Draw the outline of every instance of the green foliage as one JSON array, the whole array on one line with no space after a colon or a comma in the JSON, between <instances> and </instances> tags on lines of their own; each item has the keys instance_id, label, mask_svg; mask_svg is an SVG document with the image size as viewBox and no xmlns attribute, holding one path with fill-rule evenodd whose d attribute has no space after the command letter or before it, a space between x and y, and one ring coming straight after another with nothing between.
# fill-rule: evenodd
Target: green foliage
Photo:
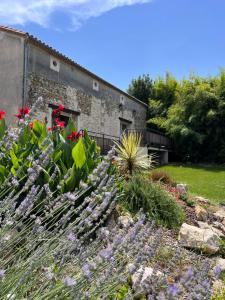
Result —
<instances>
[{"instance_id":1,"label":"green foliage","mask_svg":"<svg viewBox=\"0 0 225 300\"><path fill-rule=\"evenodd\" d=\"M225 256L225 240L223 239L221 239L220 242L219 248L220 250L219 251L222 257L224 258Z\"/></svg>"},{"instance_id":2,"label":"green foliage","mask_svg":"<svg viewBox=\"0 0 225 300\"><path fill-rule=\"evenodd\" d=\"M176 202L174 198L158 184L153 183L146 180L139 174L137 174L132 177L130 181L124 183L125 196L124 200L125 204L131 211L137 212L142 208L148 216L155 219L160 223L165 225L170 228L174 228L180 226L184 219L184 214L180 206Z\"/></svg>"},{"instance_id":3,"label":"green foliage","mask_svg":"<svg viewBox=\"0 0 225 300\"><path fill-rule=\"evenodd\" d=\"M195 204L195 202L189 199L188 193L184 193L180 195L180 199L185 202L186 202L187 206L193 207Z\"/></svg>"},{"instance_id":4,"label":"green foliage","mask_svg":"<svg viewBox=\"0 0 225 300\"><path fill-rule=\"evenodd\" d=\"M132 175L134 171L139 171L151 168L153 163L152 156L148 156L140 147L141 137L141 135L136 132L130 132L127 134L123 134L121 141L121 143L115 142L116 147L115 149L118 155L117 162L119 166L121 172L130 175Z\"/></svg>"},{"instance_id":5,"label":"green foliage","mask_svg":"<svg viewBox=\"0 0 225 300\"><path fill-rule=\"evenodd\" d=\"M218 76L214 77L203 78L198 76L191 75L188 79L181 80L180 82L176 81L171 75L167 74L165 78L159 78L153 83L152 96L149 103L150 117L148 123L152 126L165 131L169 137L173 138L175 145L175 149L179 159L185 161L197 162L201 161L225 163L225 72L223 69Z\"/></svg>"},{"instance_id":6,"label":"green foliage","mask_svg":"<svg viewBox=\"0 0 225 300\"><path fill-rule=\"evenodd\" d=\"M42 186L47 184L49 187L49 193L52 193L56 197L62 193L72 192L79 187L81 181L86 182L89 175L100 161L99 150L95 141L89 138L87 131L84 131L83 137L80 137L71 141L67 138L70 133L76 129L75 124L71 119L65 129L55 128L52 133L47 131L46 124L37 121L33 121L31 128L28 124L23 126L19 135L12 145L11 149L8 152L7 144L4 140L0 149L1 154L0 163L0 180L1 186L0 193L2 198L13 190L15 194L23 190L23 194L18 199L19 203L23 199L29 191L29 183L26 191L23 187L29 176L30 172L34 172L33 162L38 161L39 157L42 157L42 161L47 158L46 164L42 166L38 166L38 170L33 181L33 185ZM13 176L18 183L15 187L6 188L7 177ZM3 134L2 138L7 140L9 137ZM16 133L18 129L15 127L14 132ZM44 191L41 197L45 197ZM42 154L46 152L46 155Z\"/></svg>"},{"instance_id":7,"label":"green foliage","mask_svg":"<svg viewBox=\"0 0 225 300\"><path fill-rule=\"evenodd\" d=\"M138 77L137 79L133 79L131 83L128 88L128 93L133 96L147 104L149 99L150 98L152 94L152 90L153 84L152 80L151 80L149 75L147 74L148 75L143 75Z\"/></svg>"}]
</instances>

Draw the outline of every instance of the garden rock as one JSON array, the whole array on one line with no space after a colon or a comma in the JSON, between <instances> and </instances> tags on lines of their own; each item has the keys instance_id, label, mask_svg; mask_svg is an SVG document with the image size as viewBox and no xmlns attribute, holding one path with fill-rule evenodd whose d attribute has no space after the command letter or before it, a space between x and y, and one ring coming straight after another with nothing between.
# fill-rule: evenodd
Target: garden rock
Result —
<instances>
[{"instance_id":1,"label":"garden rock","mask_svg":"<svg viewBox=\"0 0 225 300\"><path fill-rule=\"evenodd\" d=\"M205 209L202 207L198 205L196 206L195 207L195 212L197 220L205 222L207 221L208 214L206 210L207 209Z\"/></svg>"},{"instance_id":2,"label":"garden rock","mask_svg":"<svg viewBox=\"0 0 225 300\"><path fill-rule=\"evenodd\" d=\"M154 273L154 272L153 268L149 267L145 267L141 266L131 277L133 286L135 286L139 283L143 283L145 280L153 275L153 273L158 276L161 276L163 273L159 271L158 271ZM139 278L141 275L141 279Z\"/></svg>"},{"instance_id":3,"label":"garden rock","mask_svg":"<svg viewBox=\"0 0 225 300\"><path fill-rule=\"evenodd\" d=\"M176 188L179 194L186 194L187 192L187 184L180 183L176 185Z\"/></svg>"},{"instance_id":4,"label":"garden rock","mask_svg":"<svg viewBox=\"0 0 225 300\"><path fill-rule=\"evenodd\" d=\"M225 209L224 208L220 208L214 213L214 217L215 216L218 218L223 219L221 220L225 221Z\"/></svg>"},{"instance_id":5,"label":"garden rock","mask_svg":"<svg viewBox=\"0 0 225 300\"><path fill-rule=\"evenodd\" d=\"M219 251L220 238L218 234L216 233L211 229L204 229L189 225L185 223L183 223L180 230L178 239L185 247L193 249L198 249L208 254L213 254Z\"/></svg>"},{"instance_id":6,"label":"garden rock","mask_svg":"<svg viewBox=\"0 0 225 300\"><path fill-rule=\"evenodd\" d=\"M207 199L203 197L199 196L195 196L194 199L194 200L203 204L210 204L210 201Z\"/></svg>"},{"instance_id":7,"label":"garden rock","mask_svg":"<svg viewBox=\"0 0 225 300\"><path fill-rule=\"evenodd\" d=\"M212 291L212 296L222 296L223 291L224 287L224 284L222 280L215 280L213 284Z\"/></svg>"},{"instance_id":8,"label":"garden rock","mask_svg":"<svg viewBox=\"0 0 225 300\"><path fill-rule=\"evenodd\" d=\"M118 219L118 223L121 228L126 228L131 226L132 224L133 226L134 221L132 217L128 215L123 215L125 216L120 216Z\"/></svg>"},{"instance_id":9,"label":"garden rock","mask_svg":"<svg viewBox=\"0 0 225 300\"><path fill-rule=\"evenodd\" d=\"M219 258L216 259L215 267L219 267L221 271L225 271L225 259L219 257Z\"/></svg>"},{"instance_id":10,"label":"garden rock","mask_svg":"<svg viewBox=\"0 0 225 300\"><path fill-rule=\"evenodd\" d=\"M216 233L218 235L220 236L218 237L224 237L224 235L223 231L216 227L217 226L213 227L215 226L209 224L205 222L198 221L197 224L198 222L198 226L202 229L209 229Z\"/></svg>"}]
</instances>

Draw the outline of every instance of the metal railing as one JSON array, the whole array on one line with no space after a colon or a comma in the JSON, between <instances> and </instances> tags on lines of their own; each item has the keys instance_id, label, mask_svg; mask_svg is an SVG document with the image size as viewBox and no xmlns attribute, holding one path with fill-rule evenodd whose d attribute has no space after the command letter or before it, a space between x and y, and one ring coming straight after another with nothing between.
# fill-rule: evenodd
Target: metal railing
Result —
<instances>
[{"instance_id":1,"label":"metal railing","mask_svg":"<svg viewBox=\"0 0 225 300\"><path fill-rule=\"evenodd\" d=\"M118 137L102 133L95 132L89 131L88 132L90 136L91 137L96 140L97 145L101 148L101 153L103 154L107 154L110 149L111 149L114 144L114 141L118 141L121 139Z\"/></svg>"},{"instance_id":2,"label":"metal railing","mask_svg":"<svg viewBox=\"0 0 225 300\"><path fill-rule=\"evenodd\" d=\"M151 129L128 129L128 133L130 131L134 131L140 133L142 137L141 144L142 147L146 146L149 148L165 149L170 150L172 149L172 141L162 133L158 131Z\"/></svg>"},{"instance_id":3,"label":"metal railing","mask_svg":"<svg viewBox=\"0 0 225 300\"><path fill-rule=\"evenodd\" d=\"M142 147L154 148L159 149L171 150L172 148L172 144L171 140L158 131L146 129L128 129L127 132L132 131L134 131L140 133L142 137L141 144ZM102 154L105 154L110 150L114 143L114 141L120 141L120 137L116 136L109 135L107 134L89 131L89 135L94 139L95 139L97 144L101 149Z\"/></svg>"}]
</instances>

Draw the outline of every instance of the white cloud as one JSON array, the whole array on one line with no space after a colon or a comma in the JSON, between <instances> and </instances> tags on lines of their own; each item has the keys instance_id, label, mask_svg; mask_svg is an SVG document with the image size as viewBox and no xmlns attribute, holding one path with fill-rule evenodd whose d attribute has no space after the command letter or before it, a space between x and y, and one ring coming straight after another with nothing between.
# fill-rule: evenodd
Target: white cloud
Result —
<instances>
[{"instance_id":1,"label":"white cloud","mask_svg":"<svg viewBox=\"0 0 225 300\"><path fill-rule=\"evenodd\" d=\"M61 10L68 15L72 22L73 28L79 28L83 22L87 20L92 17L96 17L106 12L119 7L137 4L141 4L150 2L152 0L0 0L0 23L10 25L16 25L14 24L24 25L29 22L33 22L42 26L46 26L50 25L52 15L56 12Z\"/></svg>"}]
</instances>

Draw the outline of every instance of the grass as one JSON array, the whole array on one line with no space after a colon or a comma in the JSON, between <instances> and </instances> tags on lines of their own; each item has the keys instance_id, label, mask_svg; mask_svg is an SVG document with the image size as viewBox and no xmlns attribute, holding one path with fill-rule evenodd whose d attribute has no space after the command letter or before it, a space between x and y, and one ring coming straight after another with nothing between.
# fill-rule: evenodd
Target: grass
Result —
<instances>
[{"instance_id":1,"label":"grass","mask_svg":"<svg viewBox=\"0 0 225 300\"><path fill-rule=\"evenodd\" d=\"M188 184L188 187L190 194L204 197L208 199L215 204L221 203L225 203L225 167L219 166L212 166L190 165L166 165L168 166L163 166L156 169L164 170L169 173L175 182Z\"/></svg>"}]
</instances>

